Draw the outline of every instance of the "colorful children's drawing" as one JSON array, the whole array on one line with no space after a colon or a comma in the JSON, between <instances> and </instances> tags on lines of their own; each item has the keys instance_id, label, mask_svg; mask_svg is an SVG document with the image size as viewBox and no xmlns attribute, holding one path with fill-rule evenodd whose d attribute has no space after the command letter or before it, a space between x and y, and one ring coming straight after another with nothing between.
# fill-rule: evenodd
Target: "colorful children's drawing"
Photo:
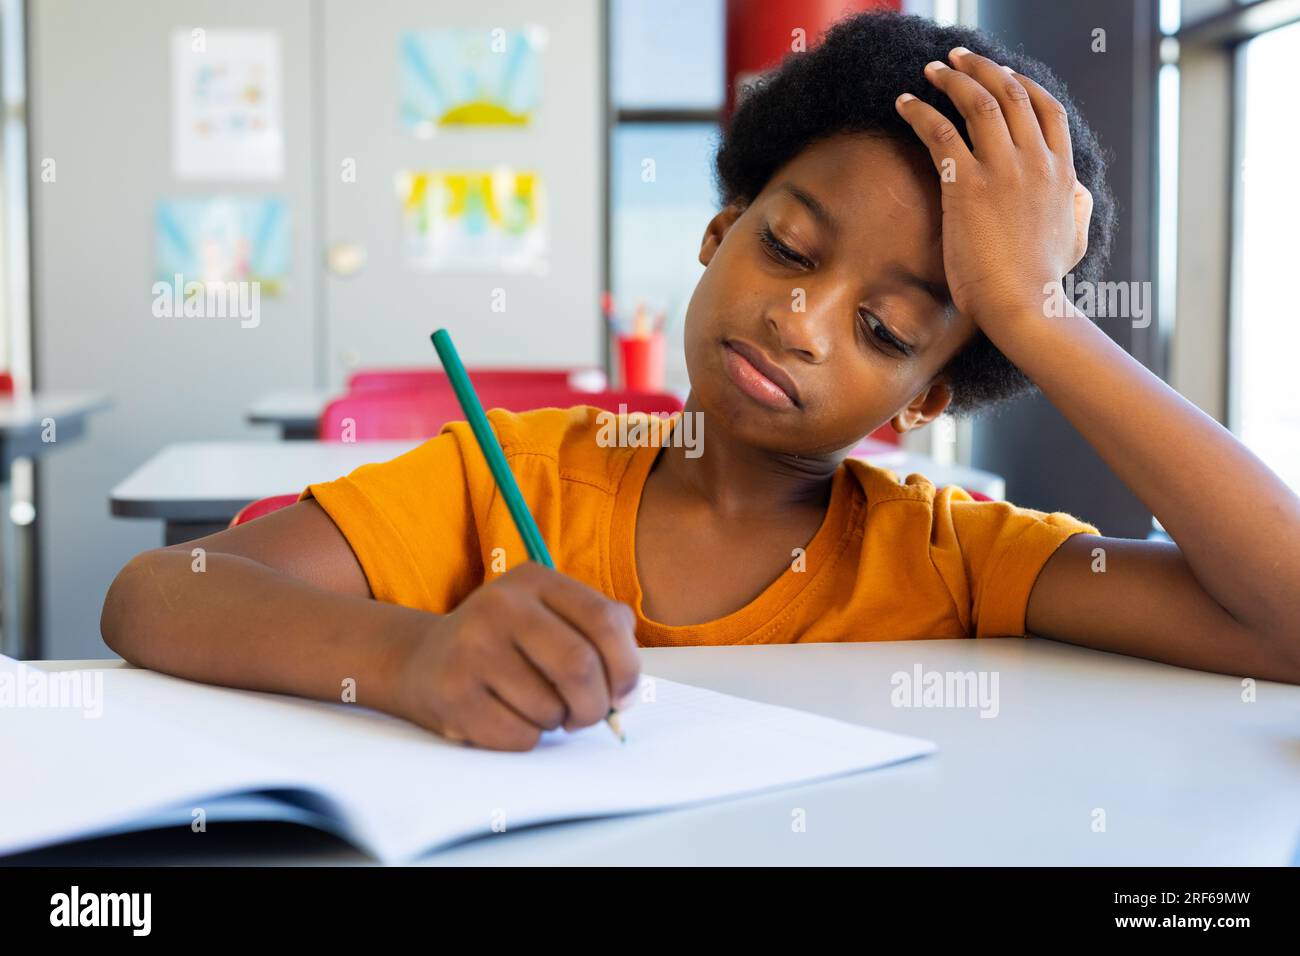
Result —
<instances>
[{"instance_id":1,"label":"colorful children's drawing","mask_svg":"<svg viewBox=\"0 0 1300 956\"><path fill-rule=\"evenodd\" d=\"M489 170L447 170L404 172L397 177L397 191L401 202L403 242L408 262L416 268L434 271L495 271L540 273L546 271L545 195L537 172L501 167Z\"/></svg>"},{"instance_id":2,"label":"colorful children's drawing","mask_svg":"<svg viewBox=\"0 0 1300 956\"><path fill-rule=\"evenodd\" d=\"M258 282L262 296L276 296L281 290L289 269L289 231L286 205L281 199L261 198L213 197L166 200L159 203L156 212L155 256L157 278L169 283L179 274L183 283L197 282L204 283Z\"/></svg>"},{"instance_id":3,"label":"colorful children's drawing","mask_svg":"<svg viewBox=\"0 0 1300 956\"><path fill-rule=\"evenodd\" d=\"M538 26L519 29L454 29L404 33L400 39L400 71L401 118L403 126L420 138L430 138L442 127L526 127L532 122L541 98L541 72L540 55L546 43L546 32Z\"/></svg>"},{"instance_id":4,"label":"colorful children's drawing","mask_svg":"<svg viewBox=\"0 0 1300 956\"><path fill-rule=\"evenodd\" d=\"M172 126L174 174L180 179L274 180L283 174L283 132L281 123L280 60L279 37L272 31L238 30L212 30L198 28L172 32Z\"/></svg>"}]
</instances>

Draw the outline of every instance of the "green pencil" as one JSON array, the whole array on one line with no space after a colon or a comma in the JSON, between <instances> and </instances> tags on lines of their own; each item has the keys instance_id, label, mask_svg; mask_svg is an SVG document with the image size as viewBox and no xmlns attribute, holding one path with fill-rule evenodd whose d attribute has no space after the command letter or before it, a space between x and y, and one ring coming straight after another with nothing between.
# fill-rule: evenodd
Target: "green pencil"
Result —
<instances>
[{"instance_id":1,"label":"green pencil","mask_svg":"<svg viewBox=\"0 0 1300 956\"><path fill-rule=\"evenodd\" d=\"M482 451L514 522L523 540L530 559L549 568L555 567L541 534L509 467L501 447L488 421L481 403L446 329L439 329L432 334L431 338L453 390ZM605 720L620 740L625 740L617 710L611 708Z\"/></svg>"}]
</instances>

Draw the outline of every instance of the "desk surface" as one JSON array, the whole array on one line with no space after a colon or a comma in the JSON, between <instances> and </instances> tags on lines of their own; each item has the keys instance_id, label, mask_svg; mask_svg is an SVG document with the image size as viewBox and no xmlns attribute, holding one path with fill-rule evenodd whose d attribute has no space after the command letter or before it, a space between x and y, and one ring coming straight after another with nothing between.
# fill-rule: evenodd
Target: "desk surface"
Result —
<instances>
[{"instance_id":1,"label":"desk surface","mask_svg":"<svg viewBox=\"0 0 1300 956\"><path fill-rule=\"evenodd\" d=\"M225 522L249 502L274 495L298 492L312 482L334 479L365 463L389 460L418 445L419 441L337 443L309 441L224 441L179 443L165 447L118 484L110 494L110 513L123 517L161 518L172 521ZM954 484L998 498L1004 497L1004 479L990 472L954 465L943 465L925 456L894 450L878 463L901 475L919 471L937 484Z\"/></svg>"},{"instance_id":2,"label":"desk surface","mask_svg":"<svg viewBox=\"0 0 1300 956\"><path fill-rule=\"evenodd\" d=\"M0 437L6 437L15 432L42 429L44 419L51 418L58 422L61 418L82 416L108 407L109 403L106 397L98 393L84 392L38 392L30 396L12 396L0 398Z\"/></svg>"},{"instance_id":3,"label":"desk surface","mask_svg":"<svg viewBox=\"0 0 1300 956\"><path fill-rule=\"evenodd\" d=\"M12 395L0 399L0 488L8 487L10 469L18 458L39 458L76 441L86 433L86 417L109 406L108 398L96 392L40 392L30 395ZM47 425L53 421L53 433L47 431Z\"/></svg>"},{"instance_id":4,"label":"desk surface","mask_svg":"<svg viewBox=\"0 0 1300 956\"><path fill-rule=\"evenodd\" d=\"M1241 679L1197 672L1042 640L1001 639L758 647L645 649L644 670L650 674L937 741L938 754L909 763L819 784L678 811L540 827L485 837L430 855L427 864L1285 865L1296 861L1300 835L1300 687L1260 681L1255 702L1243 702ZM129 836L43 851L46 863L357 863L367 859L336 840L269 823L253 840L247 823L210 827L200 851L189 832ZM921 671L996 673L998 715L985 719L978 708L895 707L893 675ZM103 666L101 662L42 662L44 668ZM792 813L803 810L806 832L793 832Z\"/></svg>"},{"instance_id":5,"label":"desk surface","mask_svg":"<svg viewBox=\"0 0 1300 956\"><path fill-rule=\"evenodd\" d=\"M39 392L32 395L0 398L0 484L8 480L9 467L16 458L33 458L57 450L61 445L78 439L85 433L87 415L108 407L110 403L104 395L88 392ZM54 424L53 441L48 440L47 425L51 420Z\"/></svg>"},{"instance_id":6,"label":"desk surface","mask_svg":"<svg viewBox=\"0 0 1300 956\"><path fill-rule=\"evenodd\" d=\"M227 441L223 442L186 442L166 446L115 487L110 494L110 512L117 516L159 518L190 521L226 521L248 502L274 495L298 492L311 483L339 477L366 463L389 460L419 445L420 441L338 443L261 441Z\"/></svg>"}]
</instances>

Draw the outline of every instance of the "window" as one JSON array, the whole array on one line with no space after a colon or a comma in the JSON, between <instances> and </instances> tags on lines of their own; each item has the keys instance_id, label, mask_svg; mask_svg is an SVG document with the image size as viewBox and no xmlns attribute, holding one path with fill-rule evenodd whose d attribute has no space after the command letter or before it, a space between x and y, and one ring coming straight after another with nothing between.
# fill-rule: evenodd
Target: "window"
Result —
<instances>
[{"instance_id":1,"label":"window","mask_svg":"<svg viewBox=\"0 0 1300 956\"><path fill-rule=\"evenodd\" d=\"M1242 45L1239 54L1239 112L1235 308L1232 322L1229 375L1229 422L1240 438L1294 489L1300 490L1300 409L1295 402L1295 362L1300 353L1300 302L1292 286L1296 270L1295 222L1300 221L1300 183L1291 168L1300 152L1300 130L1294 122L1295 65L1300 59L1300 22L1261 34Z\"/></svg>"},{"instance_id":2,"label":"window","mask_svg":"<svg viewBox=\"0 0 1300 956\"><path fill-rule=\"evenodd\" d=\"M724 0L613 0L611 14L611 95L615 107L622 109L687 108L719 110L724 100Z\"/></svg>"},{"instance_id":3,"label":"window","mask_svg":"<svg viewBox=\"0 0 1300 956\"><path fill-rule=\"evenodd\" d=\"M615 0L611 5L610 67L612 104L615 120L610 143L610 290L620 311L627 313L639 302L666 311L665 372L667 389L684 394L689 387L683 355L682 326L689 298L699 278L698 250L705 226L718 209L712 174L712 157L717 144L724 91L724 0Z\"/></svg>"},{"instance_id":4,"label":"window","mask_svg":"<svg viewBox=\"0 0 1300 956\"><path fill-rule=\"evenodd\" d=\"M612 207L611 290L621 311L631 309L638 300L645 300L649 308L666 310L666 383L670 388L686 386L681 334L686 307L702 270L697 258L705 226L717 209L712 181L711 162L717 136L717 124L625 123L616 128L611 155L611 199Z\"/></svg>"}]
</instances>

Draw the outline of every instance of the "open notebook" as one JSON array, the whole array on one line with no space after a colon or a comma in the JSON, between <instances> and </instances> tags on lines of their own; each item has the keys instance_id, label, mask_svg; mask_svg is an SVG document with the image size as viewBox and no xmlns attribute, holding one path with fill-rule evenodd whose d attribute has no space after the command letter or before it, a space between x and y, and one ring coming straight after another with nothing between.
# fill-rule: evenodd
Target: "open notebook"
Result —
<instances>
[{"instance_id":1,"label":"open notebook","mask_svg":"<svg viewBox=\"0 0 1300 956\"><path fill-rule=\"evenodd\" d=\"M143 670L111 669L46 673L0 655L0 855L91 836L168 824L188 827L196 807L213 819L291 819L334 832L381 861L401 863L465 837L550 821L651 811L736 796L871 769L933 752L934 743L654 678L643 678L642 701L624 715L625 745L602 724L575 733L551 732L528 754L500 753L454 745L405 721L353 705L214 687Z\"/></svg>"}]
</instances>

